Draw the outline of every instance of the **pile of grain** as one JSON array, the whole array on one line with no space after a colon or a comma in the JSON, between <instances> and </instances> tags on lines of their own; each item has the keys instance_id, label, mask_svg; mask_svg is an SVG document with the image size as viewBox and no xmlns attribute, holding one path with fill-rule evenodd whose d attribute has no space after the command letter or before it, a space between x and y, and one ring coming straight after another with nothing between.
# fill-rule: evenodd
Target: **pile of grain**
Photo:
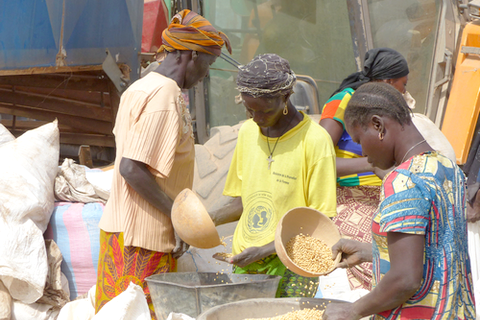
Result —
<instances>
[{"instance_id":1,"label":"pile of grain","mask_svg":"<svg viewBox=\"0 0 480 320\"><path fill-rule=\"evenodd\" d=\"M309 309L302 309L304 310L299 310L290 312L285 314L269 318L247 319L244 320L317 320L322 318L324 311L325 310Z\"/></svg>"},{"instance_id":2,"label":"pile of grain","mask_svg":"<svg viewBox=\"0 0 480 320\"><path fill-rule=\"evenodd\" d=\"M332 257L332 250L321 240L307 235L302 234L294 236L289 240L286 246L286 251L291 260L299 267L309 272L316 273L325 273L331 271L334 267L335 263Z\"/></svg>"}]
</instances>

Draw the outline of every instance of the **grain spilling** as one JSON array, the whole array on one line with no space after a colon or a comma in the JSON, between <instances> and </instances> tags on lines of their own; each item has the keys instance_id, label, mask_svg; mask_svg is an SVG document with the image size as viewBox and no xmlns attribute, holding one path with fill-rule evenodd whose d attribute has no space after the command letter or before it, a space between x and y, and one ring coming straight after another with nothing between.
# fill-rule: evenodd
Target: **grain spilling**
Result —
<instances>
[{"instance_id":1,"label":"grain spilling","mask_svg":"<svg viewBox=\"0 0 480 320\"><path fill-rule=\"evenodd\" d=\"M322 318L324 311L325 310L309 309L302 309L304 310L300 310L289 312L285 314L269 318L259 318L255 319L253 318L244 320L317 320Z\"/></svg>"},{"instance_id":2,"label":"grain spilling","mask_svg":"<svg viewBox=\"0 0 480 320\"><path fill-rule=\"evenodd\" d=\"M332 252L325 242L319 239L304 234L300 234L291 238L286 245L286 250L287 254L294 263L301 268L309 272L316 273L326 273L334 269L335 262L332 258Z\"/></svg>"},{"instance_id":3,"label":"grain spilling","mask_svg":"<svg viewBox=\"0 0 480 320\"><path fill-rule=\"evenodd\" d=\"M225 241L224 242L225 238L223 235L221 239L220 238L221 246L222 244L225 248L227 246L226 242Z\"/></svg>"},{"instance_id":4,"label":"grain spilling","mask_svg":"<svg viewBox=\"0 0 480 320\"><path fill-rule=\"evenodd\" d=\"M215 254L217 255L216 256L220 258L228 258L233 257L233 254L232 253L220 252Z\"/></svg>"}]
</instances>

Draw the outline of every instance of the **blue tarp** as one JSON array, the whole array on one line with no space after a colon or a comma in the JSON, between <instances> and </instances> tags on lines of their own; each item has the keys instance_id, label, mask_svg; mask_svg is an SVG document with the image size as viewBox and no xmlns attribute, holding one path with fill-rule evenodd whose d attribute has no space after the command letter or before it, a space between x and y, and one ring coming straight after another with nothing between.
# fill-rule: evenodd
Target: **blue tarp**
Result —
<instances>
[{"instance_id":1,"label":"blue tarp","mask_svg":"<svg viewBox=\"0 0 480 320\"><path fill-rule=\"evenodd\" d=\"M56 58L62 46L66 55L64 60L67 66L101 65L106 56L106 48L116 59L117 63L127 63L132 70L131 78L137 78L139 69L139 55L142 38L143 0L4 0L0 0L0 70L22 69L36 67L48 67L56 65ZM65 5L65 16L63 14Z\"/></svg>"}]
</instances>

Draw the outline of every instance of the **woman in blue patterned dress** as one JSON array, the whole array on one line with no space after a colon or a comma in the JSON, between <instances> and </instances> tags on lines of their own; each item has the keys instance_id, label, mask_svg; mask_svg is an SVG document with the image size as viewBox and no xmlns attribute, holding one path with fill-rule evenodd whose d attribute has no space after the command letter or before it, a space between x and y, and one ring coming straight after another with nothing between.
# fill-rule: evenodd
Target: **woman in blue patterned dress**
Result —
<instances>
[{"instance_id":1,"label":"woman in blue patterned dress","mask_svg":"<svg viewBox=\"0 0 480 320\"><path fill-rule=\"evenodd\" d=\"M341 240L332 249L333 253L342 252L342 260L338 267L350 267L366 261L373 261L373 291L353 303L332 303L326 309L323 319L358 319L370 315L375 319L475 319L475 310L467 240L467 229L465 209L465 177L460 168L453 162L432 149L412 123L409 109L402 95L392 86L382 83L367 83L356 90L345 111L345 119L347 130L355 142L360 143L364 154L373 165L383 169L397 167L384 178L381 191L381 202L372 224L373 245L361 243L351 240Z\"/></svg>"}]
</instances>

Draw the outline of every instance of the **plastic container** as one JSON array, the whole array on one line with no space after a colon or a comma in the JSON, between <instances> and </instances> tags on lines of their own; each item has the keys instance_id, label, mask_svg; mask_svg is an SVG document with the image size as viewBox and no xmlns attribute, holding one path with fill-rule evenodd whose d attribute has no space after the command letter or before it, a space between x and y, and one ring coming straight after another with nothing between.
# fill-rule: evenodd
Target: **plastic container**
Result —
<instances>
[{"instance_id":1,"label":"plastic container","mask_svg":"<svg viewBox=\"0 0 480 320\"><path fill-rule=\"evenodd\" d=\"M327 299L303 298L264 298L262 299L251 299L225 304L212 308L198 316L196 320L242 320L250 318L269 318L285 314L289 312L309 308L315 308L323 311L330 302L346 302L341 300Z\"/></svg>"},{"instance_id":2,"label":"plastic container","mask_svg":"<svg viewBox=\"0 0 480 320\"><path fill-rule=\"evenodd\" d=\"M165 320L171 312L182 313L195 318L200 314L215 306L231 302L253 298L274 298L280 281L281 277L261 274L234 274L203 272L189 272L185 273L168 273L153 275L146 278L147 283L149 288L156 315L159 320Z\"/></svg>"}]
</instances>

